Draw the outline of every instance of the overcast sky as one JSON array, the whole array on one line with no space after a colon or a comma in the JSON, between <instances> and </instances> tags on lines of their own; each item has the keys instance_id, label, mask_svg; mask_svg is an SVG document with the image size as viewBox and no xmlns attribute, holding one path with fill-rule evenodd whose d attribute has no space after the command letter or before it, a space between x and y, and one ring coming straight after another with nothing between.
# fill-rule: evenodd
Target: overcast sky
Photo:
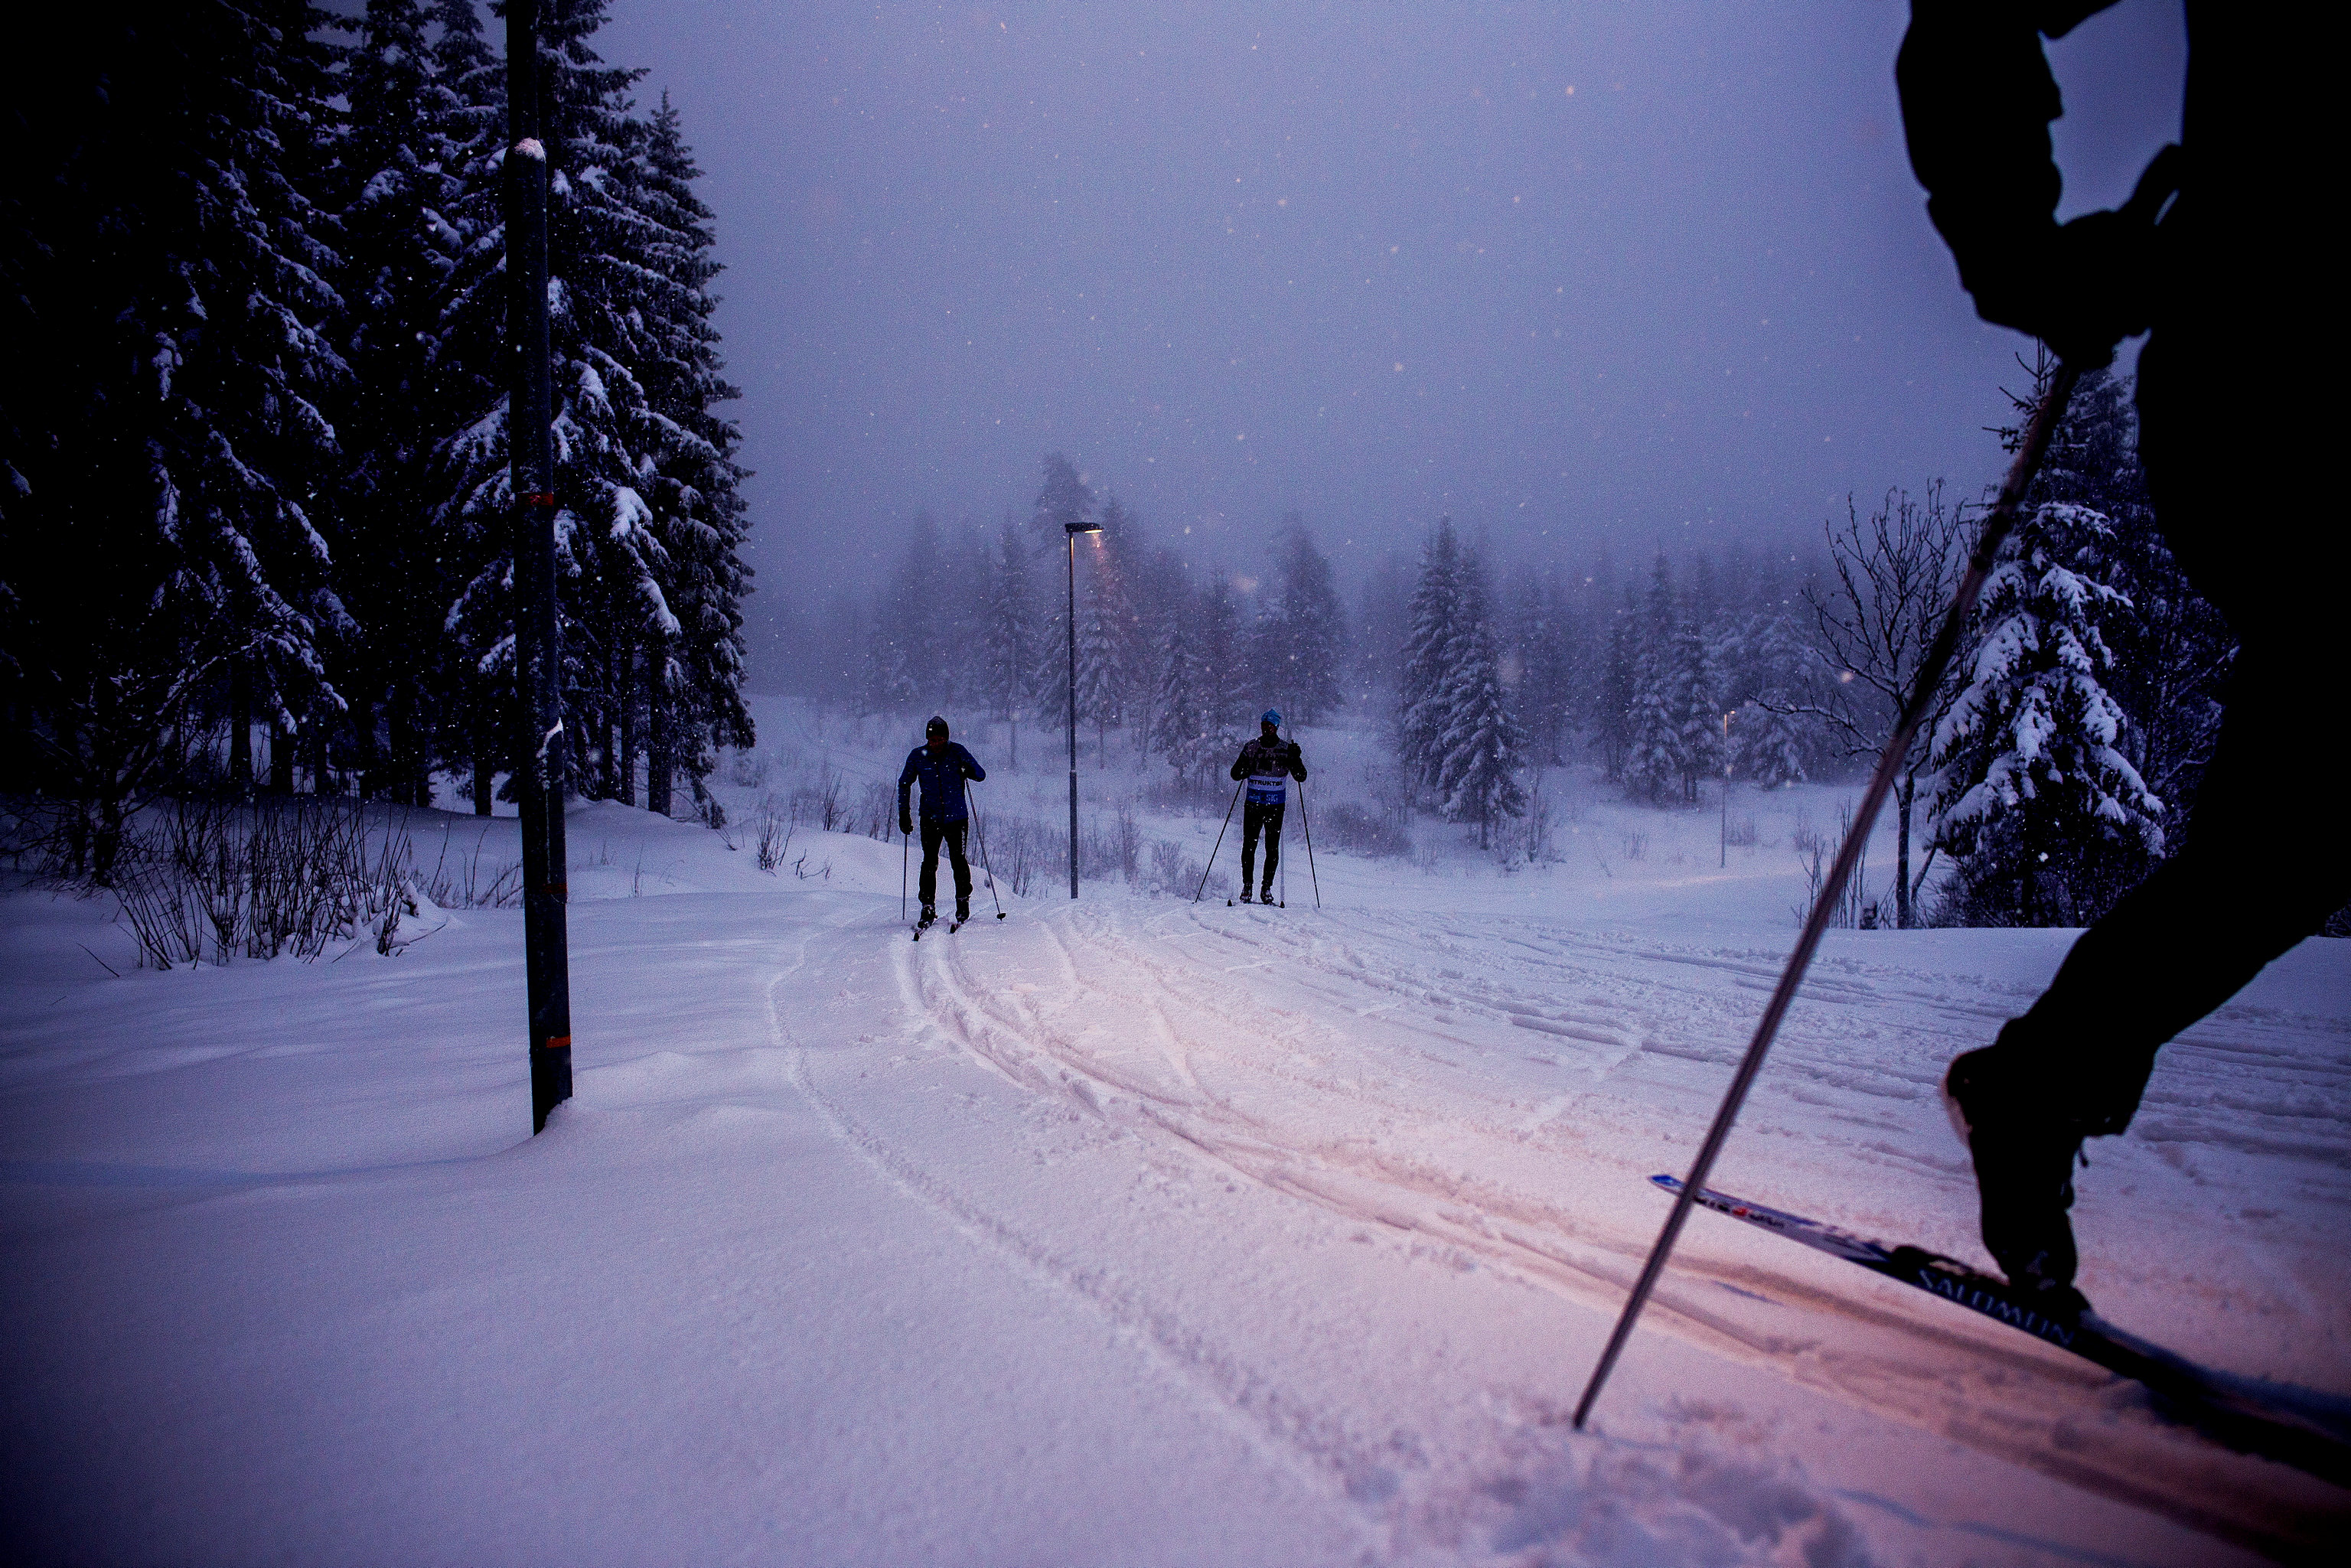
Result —
<instances>
[{"instance_id":1,"label":"overcast sky","mask_svg":"<svg viewBox=\"0 0 2351 1568\"><path fill-rule=\"evenodd\" d=\"M1768 4L1296 4L874 5L617 0L599 49L679 106L718 218L726 350L736 381L762 587L852 581L897 551L917 507L950 521L1029 513L1042 452L1059 448L1198 560L1254 567L1273 521L1298 508L1351 576L1378 546L1415 540L1441 511L1488 528L1498 547L1562 548L1578 563L1603 539L1625 563L1664 543L1810 539L1842 497L1945 477L1968 495L1996 477L2001 455L1981 428L2002 415L2022 339L1975 322L1907 167L1891 68L1908 7L1889 0ZM2119 202L2147 155L2176 133L2185 53L2180 0L2127 0L2052 49L2069 110L2058 131L2068 213Z\"/></svg>"}]
</instances>

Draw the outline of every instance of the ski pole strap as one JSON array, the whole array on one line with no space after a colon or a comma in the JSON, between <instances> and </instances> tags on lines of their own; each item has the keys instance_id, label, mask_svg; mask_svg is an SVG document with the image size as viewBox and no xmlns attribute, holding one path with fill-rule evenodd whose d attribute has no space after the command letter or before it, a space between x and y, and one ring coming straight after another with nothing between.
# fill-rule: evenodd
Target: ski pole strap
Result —
<instances>
[{"instance_id":1,"label":"ski pole strap","mask_svg":"<svg viewBox=\"0 0 2351 1568\"><path fill-rule=\"evenodd\" d=\"M1574 1412L1573 1425L1580 1430L1657 1281L1805 974L1895 779L1931 706L1994 560L2011 527L2078 380L2079 371L2062 363L2028 425L1992 509L1984 520L1952 603L1921 664L1919 680L1871 777L1867 789L1736 1073Z\"/></svg>"}]
</instances>

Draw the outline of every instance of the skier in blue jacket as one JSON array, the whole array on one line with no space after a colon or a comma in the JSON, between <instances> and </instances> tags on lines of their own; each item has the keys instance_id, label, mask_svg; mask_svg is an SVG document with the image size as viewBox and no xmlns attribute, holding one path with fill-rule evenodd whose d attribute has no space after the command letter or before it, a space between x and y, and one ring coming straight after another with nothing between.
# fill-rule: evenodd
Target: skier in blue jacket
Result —
<instances>
[{"instance_id":1,"label":"skier in blue jacket","mask_svg":"<svg viewBox=\"0 0 2351 1568\"><path fill-rule=\"evenodd\" d=\"M964 780L984 781L987 773L965 747L949 739L949 727L943 716L934 716L925 726L925 743L909 752L897 786L902 835L915 831L908 791L920 782L920 821L923 854L918 887L921 908L920 924L927 926L936 919L935 900L937 861L942 843L947 850L956 889L956 922L968 919L973 882L964 846L969 821Z\"/></svg>"}]
</instances>

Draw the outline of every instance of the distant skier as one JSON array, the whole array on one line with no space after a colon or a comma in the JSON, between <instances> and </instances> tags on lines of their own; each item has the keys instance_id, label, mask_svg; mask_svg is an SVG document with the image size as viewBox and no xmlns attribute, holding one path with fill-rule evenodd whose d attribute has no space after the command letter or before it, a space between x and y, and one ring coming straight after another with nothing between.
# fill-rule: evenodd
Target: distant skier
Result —
<instances>
[{"instance_id":1,"label":"distant skier","mask_svg":"<svg viewBox=\"0 0 2351 1568\"><path fill-rule=\"evenodd\" d=\"M2039 37L2059 37L2103 5L1916 0L1896 69L1911 161L1980 317L2038 336L2073 367L2105 366L2120 340L2154 329L2137 365L2141 459L2166 541L2181 567L2239 636L2226 714L2179 850L2078 939L2046 992L1988 1046L1957 1057L1944 1080L1945 1102L1976 1163L1985 1244L2011 1282L2047 1312L2082 1312L2069 1211L2074 1166L2085 1137L2119 1134L2133 1120L2159 1046L2214 1009L2351 898L2351 853L2342 832L2280 833L2291 793L2314 784L2313 722L2340 704L2344 528L2283 497L2321 493L2340 424L2335 400L2290 391L2311 368L2335 363L2342 334L2328 171L2340 138L2332 51L2305 47L2274 13L2188 0L2191 68L2175 205L2158 224L2110 210L2054 222L2061 184L2047 125L2063 109Z\"/></svg>"},{"instance_id":2,"label":"distant skier","mask_svg":"<svg viewBox=\"0 0 2351 1568\"><path fill-rule=\"evenodd\" d=\"M1308 776L1298 744L1280 737L1280 714L1270 708L1261 716L1261 735L1245 743L1229 774L1235 781L1247 779L1247 798L1243 814L1240 902L1249 902L1255 849L1261 831L1265 841L1265 862L1259 903L1271 903L1289 779L1304 782Z\"/></svg>"},{"instance_id":3,"label":"distant skier","mask_svg":"<svg viewBox=\"0 0 2351 1568\"><path fill-rule=\"evenodd\" d=\"M956 922L968 920L973 881L964 848L969 819L963 781L986 779L985 771L964 746L949 739L949 727L943 716L933 716L925 726L925 743L909 752L898 783L898 802L902 834L914 832L915 824L910 808L909 790L919 781L921 787L920 821L923 858L919 875L920 925L926 926L935 922L935 891L938 854L943 843L947 850L956 890Z\"/></svg>"}]
</instances>

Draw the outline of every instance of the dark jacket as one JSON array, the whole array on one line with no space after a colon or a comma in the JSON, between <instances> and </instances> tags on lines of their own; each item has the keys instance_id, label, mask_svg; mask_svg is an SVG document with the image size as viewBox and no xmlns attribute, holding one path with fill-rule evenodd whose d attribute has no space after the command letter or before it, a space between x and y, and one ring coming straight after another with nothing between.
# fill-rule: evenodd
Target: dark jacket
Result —
<instances>
[{"instance_id":1,"label":"dark jacket","mask_svg":"<svg viewBox=\"0 0 2351 1568\"><path fill-rule=\"evenodd\" d=\"M1286 800L1285 776L1303 783L1308 776L1299 746L1293 741L1278 740L1269 743L1261 736L1246 742L1228 775L1235 780L1250 779L1249 799L1252 804L1282 804Z\"/></svg>"},{"instance_id":2,"label":"dark jacket","mask_svg":"<svg viewBox=\"0 0 2351 1568\"><path fill-rule=\"evenodd\" d=\"M921 788L921 817L923 821L951 822L967 821L967 813L963 780L986 780L985 771L962 744L950 741L934 750L927 743L910 751L899 779L898 800L902 818L908 813L909 789L919 781Z\"/></svg>"}]
</instances>

